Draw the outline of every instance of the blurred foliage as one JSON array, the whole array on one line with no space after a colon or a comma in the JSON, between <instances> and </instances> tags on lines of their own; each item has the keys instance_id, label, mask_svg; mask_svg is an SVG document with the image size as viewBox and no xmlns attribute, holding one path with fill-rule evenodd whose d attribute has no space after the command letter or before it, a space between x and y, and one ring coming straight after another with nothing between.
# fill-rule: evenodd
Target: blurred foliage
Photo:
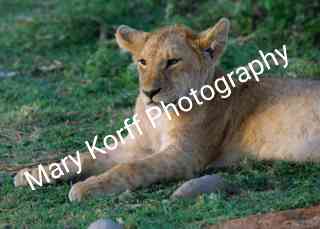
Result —
<instances>
[{"instance_id":1,"label":"blurred foliage","mask_svg":"<svg viewBox=\"0 0 320 229\"><path fill-rule=\"evenodd\" d=\"M17 56L18 52L10 47L18 45L24 53L31 51L40 55L48 55L48 52L66 48L91 44L96 47L91 53L85 68L89 74L95 77L117 75L124 65L129 63L126 57L120 56L116 53L118 49L116 45L111 45L116 28L122 24L149 31L161 26L179 23L185 24L198 31L213 25L220 17L228 17L232 24L230 45L222 60L223 64L227 69L246 62L256 54L258 49L273 49L286 43L291 55L297 57L306 57L313 62L319 60L320 34L320 4L318 0L299 1L267 0L205 0L201 1L189 0L171 0L167 1L159 0L70 0L66 1L58 0L39 1L25 0L0 0L1 5L16 13L16 5L30 9L31 18L24 14L16 23L18 24L11 39L4 40L4 50ZM32 57L23 61L28 64L33 64ZM315 52L306 52L306 49L315 49ZM246 47L246 53L241 49L242 45Z\"/></svg>"},{"instance_id":2,"label":"blurred foliage","mask_svg":"<svg viewBox=\"0 0 320 229\"><path fill-rule=\"evenodd\" d=\"M308 41L311 45L320 39L320 2L316 0L302 1L264 0L259 1L253 0L214 0L204 0L200 2L192 0L171 0L167 1L155 0L94 0L90 1L82 0L70 0L68 1L58 1L57 8L55 13L57 17L61 19L63 31L68 31L69 35L77 36L92 35L99 30L98 25L105 26L108 36L113 36L114 29L121 24L127 24L134 27L148 29L165 24L180 23L186 24L196 29L203 29L212 25L221 17L227 17L231 19L233 24L233 32L237 35L247 35L253 32L266 33L265 35L286 39L291 35L300 41Z\"/></svg>"},{"instance_id":3,"label":"blurred foliage","mask_svg":"<svg viewBox=\"0 0 320 229\"><path fill-rule=\"evenodd\" d=\"M86 36L90 35L93 37L102 29L106 31L107 38L113 36L113 31L115 27L121 24L126 24L143 28L144 26L154 24L156 19L159 19L161 8L159 5L160 1L144 0L145 1L138 0L130 1L126 0L122 1L116 0L93 0L89 1L79 0L71 0L67 1L60 1L56 13L63 23L64 31L73 31L70 34L73 39L79 40L83 40L81 36Z\"/></svg>"},{"instance_id":4,"label":"blurred foliage","mask_svg":"<svg viewBox=\"0 0 320 229\"><path fill-rule=\"evenodd\" d=\"M94 76L110 77L119 75L121 71L123 71L130 62L131 61L128 55L123 55L123 53L116 52L114 48L107 47L109 46L107 45L101 45L101 47L94 53L89 58L87 62L86 63L86 67L85 69L88 74Z\"/></svg>"},{"instance_id":5,"label":"blurred foliage","mask_svg":"<svg viewBox=\"0 0 320 229\"><path fill-rule=\"evenodd\" d=\"M133 27L147 29L161 26L169 24L180 23L185 24L197 30L201 30L211 26L222 16L227 17L232 21L232 33L234 37L241 37L252 36L256 42L247 44L249 52L242 52L239 48L237 44L230 44L229 50L224 57L223 62L226 68L245 63L251 56L256 54L256 50L260 47L267 48L274 48L275 45L279 46L285 43L293 48L297 55L304 53L306 48L311 48L315 45L319 46L320 38L320 1L295 1L294 5L291 1L267 0L258 1L250 0L236 1L232 0L202 1L188 1L184 0L180 1L175 0L165 1L123 1L119 3L113 0L109 1L100 0L90 1L90 4L82 0L65 1L65 5L60 13L69 19L70 25L85 20L88 24L90 20L98 26L104 26L107 32L104 36L112 38L115 28L121 24L127 24ZM96 75L105 75L111 72L113 75L122 66L118 60L117 56L113 58L114 54L108 54L108 51L102 48L93 59L97 66L96 70L90 71ZM86 29L82 25L82 30L93 31L91 26ZM118 68L114 65L110 68L110 57ZM69 32L71 28L77 28L80 26L69 26ZM101 54L105 57L109 55L109 58L100 58ZM71 34L78 34L76 31ZM269 42L265 42L268 38Z\"/></svg>"}]
</instances>

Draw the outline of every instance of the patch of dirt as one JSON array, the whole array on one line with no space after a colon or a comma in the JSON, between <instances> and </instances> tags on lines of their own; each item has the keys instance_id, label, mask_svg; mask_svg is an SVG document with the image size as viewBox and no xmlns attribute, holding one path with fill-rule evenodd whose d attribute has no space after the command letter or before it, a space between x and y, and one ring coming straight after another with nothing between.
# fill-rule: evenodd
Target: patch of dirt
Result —
<instances>
[{"instance_id":1,"label":"patch of dirt","mask_svg":"<svg viewBox=\"0 0 320 229\"><path fill-rule=\"evenodd\" d=\"M273 213L269 213L260 215L255 215L249 216L245 218L231 220L221 223L217 225L207 226L202 229L320 229L320 205L312 207L308 208L295 209Z\"/></svg>"}]
</instances>

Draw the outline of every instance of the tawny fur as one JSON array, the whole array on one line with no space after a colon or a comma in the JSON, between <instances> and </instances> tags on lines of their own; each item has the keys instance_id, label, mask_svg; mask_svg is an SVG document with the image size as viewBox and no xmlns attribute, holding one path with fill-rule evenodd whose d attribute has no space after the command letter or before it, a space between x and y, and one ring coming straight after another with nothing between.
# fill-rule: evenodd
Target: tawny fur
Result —
<instances>
[{"instance_id":1,"label":"tawny fur","mask_svg":"<svg viewBox=\"0 0 320 229\"><path fill-rule=\"evenodd\" d=\"M86 197L131 190L158 182L186 178L190 178L211 164L218 166L224 166L235 163L244 155L253 155L258 159L276 159L300 162L309 161L320 162L320 85L319 81L282 79L271 78L266 76L259 82L251 82L237 85L228 99L220 99L217 95L215 99L200 106L195 105L191 111L186 113L181 112L178 118L172 111L173 120L169 120L164 113L157 123L157 128L153 128L145 113L146 109L151 106L156 106L161 101L169 103L188 93L190 88L198 89L206 83L211 83L220 73L214 68L223 51L227 38L230 23L224 18L214 27L199 34L193 32L181 26L174 26L162 29L153 33L142 32L123 26L119 28L116 35L119 45L130 52L136 62L143 58L146 63L145 67L138 64L140 79L140 92L136 102L135 111L141 121L143 135L135 134L136 140L127 139L125 144L105 156L97 152L98 159L93 160L89 153L82 154L81 158L83 170L81 176L88 179L74 184L69 194L70 201L86 199ZM142 90L151 90L156 88L161 88L160 92L153 97L153 103L143 94ZM169 58L183 58L174 68L166 69L166 63ZM27 185L22 170L15 178L17 186ZM208 46L214 50L213 56L209 57L204 51ZM74 179L76 176L75 171L62 178L65 180ZM29 169L35 177L37 169Z\"/></svg>"}]
</instances>

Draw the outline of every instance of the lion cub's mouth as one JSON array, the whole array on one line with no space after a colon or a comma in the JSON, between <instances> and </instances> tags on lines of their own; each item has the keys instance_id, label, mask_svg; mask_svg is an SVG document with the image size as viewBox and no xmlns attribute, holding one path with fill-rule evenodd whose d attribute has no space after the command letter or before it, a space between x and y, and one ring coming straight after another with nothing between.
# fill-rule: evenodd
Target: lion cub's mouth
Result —
<instances>
[{"instance_id":1,"label":"lion cub's mouth","mask_svg":"<svg viewBox=\"0 0 320 229\"><path fill-rule=\"evenodd\" d=\"M192 89L188 89L190 90L187 90L187 92L182 94L183 95L176 98L174 98L168 101L161 100L157 101L152 100L154 99L149 99L149 100L146 104L149 106L165 106L163 105L168 106L166 105L172 104L176 106L177 106L180 98L183 97L189 97L190 99L190 96L188 92Z\"/></svg>"},{"instance_id":2,"label":"lion cub's mouth","mask_svg":"<svg viewBox=\"0 0 320 229\"><path fill-rule=\"evenodd\" d=\"M163 105L167 106L169 104L177 105L179 100L179 98L176 99L172 101L166 101L166 102L162 100L158 101L160 102L157 101L149 100L147 103L148 106L159 106Z\"/></svg>"}]
</instances>

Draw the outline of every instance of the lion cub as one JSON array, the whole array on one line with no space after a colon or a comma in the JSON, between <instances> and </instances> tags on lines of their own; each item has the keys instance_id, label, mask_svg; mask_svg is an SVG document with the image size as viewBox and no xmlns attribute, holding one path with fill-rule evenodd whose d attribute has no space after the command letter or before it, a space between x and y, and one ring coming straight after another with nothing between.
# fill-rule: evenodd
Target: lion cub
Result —
<instances>
[{"instance_id":1,"label":"lion cub","mask_svg":"<svg viewBox=\"0 0 320 229\"><path fill-rule=\"evenodd\" d=\"M166 115L162 115L157 121L158 128L153 128L146 115L145 110L162 102L166 104L175 103L179 97L186 95L190 88L198 89L205 84L211 84L219 74L215 69L217 62L222 54L228 39L229 21L223 18L213 27L200 33L196 33L189 29L181 26L166 27L154 32L143 32L121 25L116 32L116 38L120 47L130 52L138 66L140 81L139 95L136 101L135 112L140 118L140 125L144 134L135 134L136 138L126 139L126 144L120 145L117 149L106 154L97 153L97 159L93 161L88 152L81 155L82 172L81 177L86 179L73 185L68 196L71 201L79 201L90 196L121 192L147 186L154 183L169 180L190 178L209 165L224 166L237 162L243 155L252 154L258 159L275 159L295 161L320 161L320 83L316 81L262 78L259 83L251 82L234 88L231 96L227 99L216 98L199 106L194 106L191 111L183 113L178 117L173 114L170 121ZM71 162L68 166L70 173L61 179L65 180L73 179L77 176L75 167ZM15 186L27 185L22 171L15 176ZM38 170L28 169L36 178Z\"/></svg>"}]
</instances>

